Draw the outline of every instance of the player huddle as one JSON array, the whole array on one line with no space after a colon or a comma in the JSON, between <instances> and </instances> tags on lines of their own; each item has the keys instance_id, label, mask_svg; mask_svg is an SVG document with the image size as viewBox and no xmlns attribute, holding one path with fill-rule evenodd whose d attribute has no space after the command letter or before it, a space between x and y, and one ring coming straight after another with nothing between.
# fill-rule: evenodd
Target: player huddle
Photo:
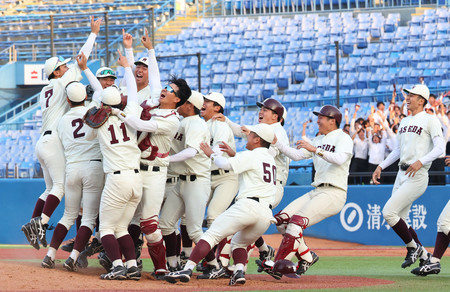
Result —
<instances>
[{"instance_id":1,"label":"player huddle","mask_svg":"<svg viewBox=\"0 0 450 292\"><path fill-rule=\"evenodd\" d=\"M147 33L140 39L149 54L135 62L133 54L131 35L123 33L124 57L119 50L118 64L124 68L123 87L114 86L116 75L110 68L100 68L94 75L86 65L102 21L91 18L91 35L76 58L76 64L68 65L69 59L50 57L44 65L50 83L41 90L40 102L43 115L42 134L36 146L36 151L44 173L46 190L38 199L30 222L21 227L33 248L47 247L46 231L51 216L65 193L65 211L54 231L47 254L40 265L45 268L55 268L56 252L73 224L80 221L75 240L68 259L62 264L66 270L75 271L88 266L87 257L99 252L99 262L107 271L99 277L106 280L140 279L142 274L141 250L144 236L154 267L153 278L173 283L190 281L194 268L202 272L197 278L202 279L230 278L229 285L244 284L246 267L251 250L256 246L259 250L258 270L280 280L283 276L298 277L320 258L307 246L303 237L304 229L340 212L346 201L348 171L353 150L353 140L339 128L343 117L337 108L328 104L313 114L318 115L319 134L312 142L299 141L296 148L290 148L287 134L282 125L287 111L277 100L269 98L259 104L259 125L243 126L233 123L223 115L227 100L222 94L215 92L204 95L191 89L184 79L172 76L167 85L162 88L155 52ZM420 255L424 260L421 267L436 263L424 250L413 231L402 219L414 200L425 191L427 180L427 165L442 153L440 141L443 135L434 130L434 119L413 118L428 97L414 88L409 91L413 117L404 121L410 126L416 123L423 128L421 135L410 137L411 133L400 133L400 148L396 154L407 168L399 172L393 194L385 208L386 220L408 245L408 256L403 266L410 266ZM289 170L290 159L296 160L312 158L316 171L313 190L301 196L275 215L271 212L281 201ZM278 252L264 242L262 236L272 222L284 236ZM94 91L91 103L87 104L86 88L80 83L82 70ZM402 145L413 143L410 139L420 139L423 150L407 154ZM448 206L440 222L442 234L448 237L450 215ZM236 153L234 136L247 138L246 151ZM374 173L374 182L383 169L398 158L389 156ZM298 265L289 264L294 255L298 260ZM415 193L411 201L404 198L410 196L412 188ZM205 212L207 232L203 232Z\"/></svg>"}]
</instances>

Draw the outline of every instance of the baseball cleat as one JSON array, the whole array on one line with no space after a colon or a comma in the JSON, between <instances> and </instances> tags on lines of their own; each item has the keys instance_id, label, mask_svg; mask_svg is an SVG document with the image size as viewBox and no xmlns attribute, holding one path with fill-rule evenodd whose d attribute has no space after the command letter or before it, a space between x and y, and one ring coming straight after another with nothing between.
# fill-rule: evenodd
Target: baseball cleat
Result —
<instances>
[{"instance_id":1,"label":"baseball cleat","mask_svg":"<svg viewBox=\"0 0 450 292\"><path fill-rule=\"evenodd\" d=\"M428 263L430 260L432 256L432 254L428 252L427 254L427 258L426 259L420 258L419 261L419 267L421 267Z\"/></svg>"},{"instance_id":2,"label":"baseball cleat","mask_svg":"<svg viewBox=\"0 0 450 292\"><path fill-rule=\"evenodd\" d=\"M190 257L186 256L184 251L181 251L180 256L180 265L183 269L184 267L187 262L189 258Z\"/></svg>"},{"instance_id":3,"label":"baseball cleat","mask_svg":"<svg viewBox=\"0 0 450 292\"><path fill-rule=\"evenodd\" d=\"M131 280L135 280L137 281L141 279L141 273L140 269L136 266L131 266L133 267L128 268L126 274L127 279Z\"/></svg>"},{"instance_id":4,"label":"baseball cleat","mask_svg":"<svg viewBox=\"0 0 450 292\"><path fill-rule=\"evenodd\" d=\"M111 271L112 267L112 263L108 256L107 256L105 252L100 252L98 256L99 262L99 263L107 272Z\"/></svg>"},{"instance_id":5,"label":"baseball cleat","mask_svg":"<svg viewBox=\"0 0 450 292\"><path fill-rule=\"evenodd\" d=\"M63 264L63 266L66 270L70 271L75 272L77 271L77 267L75 263L74 258L73 260L70 256Z\"/></svg>"},{"instance_id":6,"label":"baseball cleat","mask_svg":"<svg viewBox=\"0 0 450 292\"><path fill-rule=\"evenodd\" d=\"M175 267L168 266L168 271L170 272L174 272L181 271L182 269L180 265L181 264L177 264L177 266Z\"/></svg>"},{"instance_id":7,"label":"baseball cleat","mask_svg":"<svg viewBox=\"0 0 450 292\"><path fill-rule=\"evenodd\" d=\"M165 276L165 280L170 283L175 283L178 281L185 282L189 282L192 275L192 270L188 269L186 270L177 271L175 272L171 272Z\"/></svg>"},{"instance_id":8,"label":"baseball cleat","mask_svg":"<svg viewBox=\"0 0 450 292\"><path fill-rule=\"evenodd\" d=\"M217 268L214 266L209 265L208 268L208 270L203 272L204 273L199 275L198 274L197 279L214 279L225 278L230 276L228 271L227 268L219 264L219 268Z\"/></svg>"},{"instance_id":9,"label":"baseball cleat","mask_svg":"<svg viewBox=\"0 0 450 292\"><path fill-rule=\"evenodd\" d=\"M407 254L405 258L405 260L402 264L401 267L404 268L408 267L415 263L422 253L423 252L422 248L423 247L419 244L418 243L416 248L411 247L407 247Z\"/></svg>"},{"instance_id":10,"label":"baseball cleat","mask_svg":"<svg viewBox=\"0 0 450 292\"><path fill-rule=\"evenodd\" d=\"M229 285L241 285L246 283L245 275L244 271L240 270L236 270L231 277L229 283Z\"/></svg>"},{"instance_id":11,"label":"baseball cleat","mask_svg":"<svg viewBox=\"0 0 450 292\"><path fill-rule=\"evenodd\" d=\"M308 261L301 259L298 263L297 270L296 274L301 275L305 273L311 266L319 260L319 256L315 253L312 251L311 250L312 260L311 262L306 262Z\"/></svg>"},{"instance_id":12,"label":"baseball cleat","mask_svg":"<svg viewBox=\"0 0 450 292\"><path fill-rule=\"evenodd\" d=\"M119 265L114 268L108 273L102 274L100 277L100 279L107 280L123 280L127 279L127 269L123 266Z\"/></svg>"},{"instance_id":13,"label":"baseball cleat","mask_svg":"<svg viewBox=\"0 0 450 292\"><path fill-rule=\"evenodd\" d=\"M423 265L412 270L410 272L418 276L426 276L432 274L439 274L441 269L441 267L440 262L434 263L430 263L432 262L428 261Z\"/></svg>"},{"instance_id":14,"label":"baseball cleat","mask_svg":"<svg viewBox=\"0 0 450 292\"><path fill-rule=\"evenodd\" d=\"M31 226L34 232L37 236L43 247L47 247L46 235L46 231L48 226L48 224L42 224L41 217L36 217L31 220Z\"/></svg>"},{"instance_id":15,"label":"baseball cleat","mask_svg":"<svg viewBox=\"0 0 450 292\"><path fill-rule=\"evenodd\" d=\"M94 238L80 254L77 260L77 265L81 267L81 268L85 268L88 267L88 257L89 257L97 253L103 252L104 250L103 246L99 240L95 238Z\"/></svg>"},{"instance_id":16,"label":"baseball cleat","mask_svg":"<svg viewBox=\"0 0 450 292\"><path fill-rule=\"evenodd\" d=\"M31 223L26 223L28 224L23 225L21 229L24 233L30 245L34 247L35 249L39 250L40 248L38 240L36 235L33 230L31 226Z\"/></svg>"},{"instance_id":17,"label":"baseball cleat","mask_svg":"<svg viewBox=\"0 0 450 292\"><path fill-rule=\"evenodd\" d=\"M161 270L158 270L154 272L152 272L152 276L153 276L155 280L165 280L165 276L166 276L168 272L165 270L159 269Z\"/></svg>"},{"instance_id":18,"label":"baseball cleat","mask_svg":"<svg viewBox=\"0 0 450 292\"><path fill-rule=\"evenodd\" d=\"M196 268L197 272L202 272L206 270L208 265L206 260L204 258L202 261L197 264Z\"/></svg>"},{"instance_id":19,"label":"baseball cleat","mask_svg":"<svg viewBox=\"0 0 450 292\"><path fill-rule=\"evenodd\" d=\"M55 261L50 258L50 257L46 255L41 263L41 267L50 269L54 269L55 267Z\"/></svg>"},{"instance_id":20,"label":"baseball cleat","mask_svg":"<svg viewBox=\"0 0 450 292\"><path fill-rule=\"evenodd\" d=\"M259 273L264 272L268 274L277 280L279 280L281 279L283 275L280 273L273 271L273 267L274 263L273 261L266 261L256 260L255 263L257 264Z\"/></svg>"},{"instance_id":21,"label":"baseball cleat","mask_svg":"<svg viewBox=\"0 0 450 292\"><path fill-rule=\"evenodd\" d=\"M75 240L76 239L71 239L70 242L65 245L61 246L61 250L71 253L69 252L72 252L74 246Z\"/></svg>"},{"instance_id":22,"label":"baseball cleat","mask_svg":"<svg viewBox=\"0 0 450 292\"><path fill-rule=\"evenodd\" d=\"M260 251L259 254L259 259L262 261L267 260L265 261L272 260L275 254L275 250L271 246L267 245L268 249L268 251Z\"/></svg>"}]
</instances>

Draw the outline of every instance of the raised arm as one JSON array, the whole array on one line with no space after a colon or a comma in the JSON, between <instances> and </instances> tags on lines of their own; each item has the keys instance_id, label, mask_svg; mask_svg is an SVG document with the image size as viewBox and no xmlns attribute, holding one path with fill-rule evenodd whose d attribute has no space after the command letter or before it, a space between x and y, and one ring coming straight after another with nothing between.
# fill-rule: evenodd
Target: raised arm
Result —
<instances>
[{"instance_id":1,"label":"raised arm","mask_svg":"<svg viewBox=\"0 0 450 292\"><path fill-rule=\"evenodd\" d=\"M134 61L135 63L133 51L132 47L133 39L131 34L125 32L125 29L122 29L123 40L123 44L125 49L125 54L129 64L130 64L131 68L134 68L135 66Z\"/></svg>"},{"instance_id":2,"label":"raised arm","mask_svg":"<svg viewBox=\"0 0 450 292\"><path fill-rule=\"evenodd\" d=\"M128 94L127 103L134 103L138 104L137 91L137 87L135 79L130 65L126 57L122 55L120 51L118 49L119 57L120 55L118 62L125 70L124 77L128 92L126 93Z\"/></svg>"},{"instance_id":3,"label":"raised arm","mask_svg":"<svg viewBox=\"0 0 450 292\"><path fill-rule=\"evenodd\" d=\"M148 51L148 57L149 61L148 70L149 86L152 93L158 97L162 89L161 82L160 72L158 66L156 58L156 54L152 44L151 39L148 35L148 29L145 30L145 35L141 37L141 41L144 46Z\"/></svg>"},{"instance_id":4,"label":"raised arm","mask_svg":"<svg viewBox=\"0 0 450 292\"><path fill-rule=\"evenodd\" d=\"M80 50L79 54L84 53L84 54L88 60L90 55L91 54L94 43L96 38L99 33L102 20L101 18L94 20L94 16L91 16L91 32L86 42L82 47Z\"/></svg>"}]
</instances>

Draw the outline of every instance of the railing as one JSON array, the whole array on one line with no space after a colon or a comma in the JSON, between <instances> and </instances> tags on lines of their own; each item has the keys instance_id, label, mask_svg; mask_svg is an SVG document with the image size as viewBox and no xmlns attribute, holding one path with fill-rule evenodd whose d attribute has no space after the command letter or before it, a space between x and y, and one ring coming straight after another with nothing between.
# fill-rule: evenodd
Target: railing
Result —
<instances>
[{"instance_id":1,"label":"railing","mask_svg":"<svg viewBox=\"0 0 450 292\"><path fill-rule=\"evenodd\" d=\"M208 16L212 17L217 16L242 15L280 14L315 12L324 12L360 9L378 9L415 7L430 6L434 7L449 6L450 0L432 0L428 1L416 0L402 1L404 0L390 0L386 1L382 0L311 0L202 0L197 2L197 6L198 16ZM216 9L221 8L218 14Z\"/></svg>"},{"instance_id":2,"label":"railing","mask_svg":"<svg viewBox=\"0 0 450 292\"><path fill-rule=\"evenodd\" d=\"M4 123L5 124L1 124L1 128L7 127L8 125L9 124L3 122L10 120L13 120L23 113L24 110L33 109L38 107L39 106L38 99L39 101L39 96L40 94L38 93L17 105L12 108L6 112L1 114L0 117L0 123Z\"/></svg>"}]
</instances>

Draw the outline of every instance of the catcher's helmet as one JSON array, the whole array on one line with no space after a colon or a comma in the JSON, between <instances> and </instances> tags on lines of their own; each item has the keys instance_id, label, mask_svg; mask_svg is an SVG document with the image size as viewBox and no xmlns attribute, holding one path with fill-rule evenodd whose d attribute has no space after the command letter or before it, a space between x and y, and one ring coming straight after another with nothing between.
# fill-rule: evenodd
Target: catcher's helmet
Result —
<instances>
[{"instance_id":1,"label":"catcher's helmet","mask_svg":"<svg viewBox=\"0 0 450 292\"><path fill-rule=\"evenodd\" d=\"M296 266L292 261L285 259L280 260L276 261L273 267L273 272L280 273L288 277L293 278L299 278L300 276L296 274L296 270L297 270Z\"/></svg>"},{"instance_id":2,"label":"catcher's helmet","mask_svg":"<svg viewBox=\"0 0 450 292\"><path fill-rule=\"evenodd\" d=\"M275 112L278 116L278 121L280 121L283 116L284 112L284 109L282 104L278 101L272 98L266 98L262 103L258 102L257 101L257 106L260 107L264 107L269 109Z\"/></svg>"},{"instance_id":3,"label":"catcher's helmet","mask_svg":"<svg viewBox=\"0 0 450 292\"><path fill-rule=\"evenodd\" d=\"M101 94L102 99L101 99L103 104L112 106L117 105L121 103L121 96L119 91L116 86L112 86L104 89Z\"/></svg>"},{"instance_id":4,"label":"catcher's helmet","mask_svg":"<svg viewBox=\"0 0 450 292\"><path fill-rule=\"evenodd\" d=\"M319 111L319 112L314 111L313 113L317 116L320 115L328 117L336 120L336 124L338 128L340 124L342 119L342 115L340 111L335 107L331 105L324 105Z\"/></svg>"}]
</instances>

